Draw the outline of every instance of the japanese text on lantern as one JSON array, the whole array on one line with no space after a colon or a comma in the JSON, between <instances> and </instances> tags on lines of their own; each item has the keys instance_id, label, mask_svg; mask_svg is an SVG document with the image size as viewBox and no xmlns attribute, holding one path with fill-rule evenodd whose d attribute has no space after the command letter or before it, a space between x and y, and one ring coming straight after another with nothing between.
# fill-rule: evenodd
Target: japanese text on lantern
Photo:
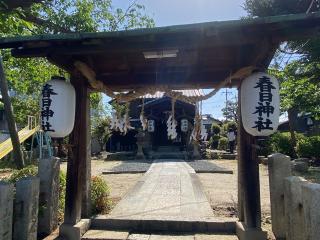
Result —
<instances>
[{"instance_id":1,"label":"japanese text on lantern","mask_svg":"<svg viewBox=\"0 0 320 240\"><path fill-rule=\"evenodd\" d=\"M252 127L255 128L260 132L263 130L273 130L272 124L274 123L270 120L270 114L274 114L274 108L271 104L273 99L272 90L273 89L275 89L272 82L269 77L265 76L262 76L257 83L257 85L253 88L258 88L259 90L259 100L258 102L255 110L256 110L253 114L257 115L257 119L255 122L256 125Z\"/></svg>"},{"instance_id":2,"label":"japanese text on lantern","mask_svg":"<svg viewBox=\"0 0 320 240\"><path fill-rule=\"evenodd\" d=\"M54 116L54 111L51 110L53 109L50 109L52 101L51 96L53 95L57 95L57 93L55 93L51 87L53 86L49 84L45 84L42 90L42 110L41 108L42 129L47 132L48 131L54 132L55 130L50 128L53 126L50 124L49 119Z\"/></svg>"}]
</instances>

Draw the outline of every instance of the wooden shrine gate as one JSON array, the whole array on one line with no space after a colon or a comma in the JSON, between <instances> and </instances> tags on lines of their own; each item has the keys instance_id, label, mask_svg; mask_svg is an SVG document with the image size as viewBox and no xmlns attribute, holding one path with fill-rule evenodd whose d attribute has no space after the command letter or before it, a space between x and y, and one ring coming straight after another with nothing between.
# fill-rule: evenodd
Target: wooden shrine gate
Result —
<instances>
[{"instance_id":1,"label":"wooden shrine gate","mask_svg":"<svg viewBox=\"0 0 320 240\"><path fill-rule=\"evenodd\" d=\"M217 90L223 87L237 87L241 92L241 81L255 71L265 71L280 43L289 40L310 37L319 32L320 20L320 13L305 14L259 18L234 21L218 22L115 32L91 33L80 33L57 35L31 36L0 39L0 48L12 48L12 55L16 57L45 57L54 64L69 72L71 76L71 82L76 91L76 119L73 131L70 137L70 150L67 169L67 184L64 222L60 229L61 233L71 239L77 239L81 218L90 218L90 139L89 96L91 91L100 91L117 98L129 101L140 95L160 90L172 94L170 90L177 89L213 88ZM255 149L255 139L246 133L240 120L239 127L238 187L239 205L239 221L237 225L237 234L240 239L253 240L266 239L261 227L261 212L259 186L259 169ZM114 92L123 92L116 96Z\"/></svg>"}]
</instances>

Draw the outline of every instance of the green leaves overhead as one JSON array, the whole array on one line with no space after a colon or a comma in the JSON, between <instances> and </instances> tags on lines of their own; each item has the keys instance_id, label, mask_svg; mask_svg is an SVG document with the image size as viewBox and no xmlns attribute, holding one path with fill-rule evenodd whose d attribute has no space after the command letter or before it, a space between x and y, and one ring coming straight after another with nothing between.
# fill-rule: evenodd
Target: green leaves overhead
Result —
<instances>
[{"instance_id":1,"label":"green leaves overhead","mask_svg":"<svg viewBox=\"0 0 320 240\"><path fill-rule=\"evenodd\" d=\"M81 32L116 31L114 30L148 27L154 27L154 21L145 12L144 6L138 4L134 1L125 9L117 9L112 6L112 0L40 0L28 1L14 0L10 1L4 0L0 0L0 37L23 35L46 34L50 33L55 34L60 33ZM42 85L54 75L67 75L66 73L50 63L45 59L18 59L11 57L10 51L0 51L3 58L10 89L15 93L12 100L15 113L19 124L24 125L27 118L26 114L35 115L39 112L38 103ZM99 112L103 107L102 96L99 92L91 95L91 106Z\"/></svg>"},{"instance_id":2,"label":"green leaves overhead","mask_svg":"<svg viewBox=\"0 0 320 240\"><path fill-rule=\"evenodd\" d=\"M280 92L281 96L281 107L284 112L290 109L296 109L301 112L307 112L312 114L315 118L320 118L320 83L319 79L320 65L319 63L305 63L298 61L294 61L286 66L283 71L271 70L271 73L277 76L281 84Z\"/></svg>"},{"instance_id":3,"label":"green leaves overhead","mask_svg":"<svg viewBox=\"0 0 320 240\"><path fill-rule=\"evenodd\" d=\"M262 17L278 15L297 14L302 13L306 13L308 9L310 13L313 12L320 11L320 5L315 0L311 6L311 0L245 0L244 7L250 17ZM289 42L288 45L292 52L303 54L303 59L306 61L320 61L320 37L316 37L308 40L304 39L299 41Z\"/></svg>"}]
</instances>

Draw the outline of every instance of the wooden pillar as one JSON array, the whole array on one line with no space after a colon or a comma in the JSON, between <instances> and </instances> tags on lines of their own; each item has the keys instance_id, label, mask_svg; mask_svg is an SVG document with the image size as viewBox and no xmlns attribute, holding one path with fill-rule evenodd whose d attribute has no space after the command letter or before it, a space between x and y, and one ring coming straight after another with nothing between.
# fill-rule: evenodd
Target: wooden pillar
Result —
<instances>
[{"instance_id":1,"label":"wooden pillar","mask_svg":"<svg viewBox=\"0 0 320 240\"><path fill-rule=\"evenodd\" d=\"M87 129L89 128L89 121L88 117L89 107L89 96L86 81L81 76L72 76L71 81L76 91L76 102L75 123L73 131L69 137L70 150L68 155L67 174L66 192L65 207L64 224L69 225L74 225L80 221L81 217L81 210L84 186L91 179L87 179L89 174L82 175L87 172L88 154L88 143L90 143Z\"/></svg>"},{"instance_id":2,"label":"wooden pillar","mask_svg":"<svg viewBox=\"0 0 320 240\"><path fill-rule=\"evenodd\" d=\"M266 239L266 233L261 230L261 213L260 192L259 169L259 165L255 145L256 147L256 142L255 138L247 133L244 128L241 117L241 89L239 89L239 114L240 112L238 123L238 178L239 218L240 224L237 225L237 234L240 240L244 239L247 240L262 240Z\"/></svg>"},{"instance_id":3,"label":"wooden pillar","mask_svg":"<svg viewBox=\"0 0 320 240\"><path fill-rule=\"evenodd\" d=\"M90 110L90 94L89 92L87 96L86 107L87 111L86 112L86 120L87 124L86 133L86 152L87 156L85 161L85 165L82 170L82 174L81 175L85 177L86 181L83 185L82 202L82 206L81 217L84 218L90 218L92 213L91 204L91 131Z\"/></svg>"},{"instance_id":4,"label":"wooden pillar","mask_svg":"<svg viewBox=\"0 0 320 240\"><path fill-rule=\"evenodd\" d=\"M238 218L240 222L244 222L244 217L243 198L243 194L242 181L242 177L244 174L245 169L243 169L243 165L241 161L241 151L240 146L241 138L240 131L239 131L241 127L240 128L241 123L240 102L240 97L239 97L238 108L238 117L239 115L237 130L238 128L237 141L238 148L237 151L237 157L238 177ZM239 96L240 96L240 89L239 87L238 92Z\"/></svg>"}]
</instances>

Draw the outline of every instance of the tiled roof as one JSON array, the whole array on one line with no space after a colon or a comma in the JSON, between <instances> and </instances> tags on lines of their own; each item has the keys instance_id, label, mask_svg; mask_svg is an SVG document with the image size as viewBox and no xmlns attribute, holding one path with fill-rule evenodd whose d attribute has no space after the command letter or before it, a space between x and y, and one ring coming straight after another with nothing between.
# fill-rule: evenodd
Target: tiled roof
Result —
<instances>
[{"instance_id":1,"label":"tiled roof","mask_svg":"<svg viewBox=\"0 0 320 240\"><path fill-rule=\"evenodd\" d=\"M193 90L173 90L177 92L182 92L183 95L189 97L200 96L204 96L204 93L202 89L197 89ZM164 96L164 92L158 91L154 94L147 94L142 97L143 98L162 98Z\"/></svg>"}]
</instances>

